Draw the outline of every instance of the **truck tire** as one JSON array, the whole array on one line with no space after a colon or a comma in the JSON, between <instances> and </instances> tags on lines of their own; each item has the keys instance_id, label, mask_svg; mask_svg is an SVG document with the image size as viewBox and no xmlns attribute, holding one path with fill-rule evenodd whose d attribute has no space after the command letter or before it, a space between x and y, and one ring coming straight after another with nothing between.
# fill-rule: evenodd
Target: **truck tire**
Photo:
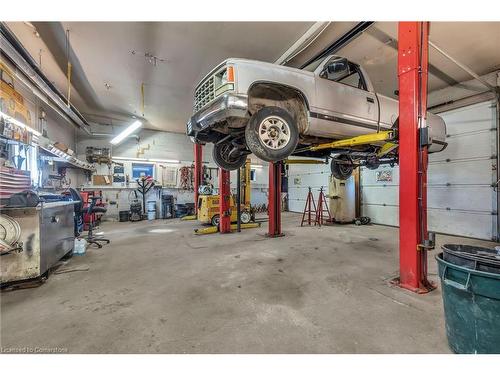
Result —
<instances>
[{"instance_id":1,"label":"truck tire","mask_svg":"<svg viewBox=\"0 0 500 375\"><path fill-rule=\"evenodd\" d=\"M330 168L331 166L331 172L334 177L340 180L347 180L352 174L354 169L354 165L349 155L342 154L333 158L332 157Z\"/></svg>"},{"instance_id":2,"label":"truck tire","mask_svg":"<svg viewBox=\"0 0 500 375\"><path fill-rule=\"evenodd\" d=\"M252 115L245 129L245 137L247 146L254 155L260 159L270 162L274 162L282 160L288 157L295 149L299 140L299 130L296 122L288 111L279 107L271 106L262 108Z\"/></svg>"},{"instance_id":3,"label":"truck tire","mask_svg":"<svg viewBox=\"0 0 500 375\"><path fill-rule=\"evenodd\" d=\"M246 154L242 154L232 157L230 154L230 149L233 146L229 143L223 143L221 144L214 144L213 151L213 158L216 164L221 168L225 170L237 170L245 164L247 156Z\"/></svg>"}]
</instances>

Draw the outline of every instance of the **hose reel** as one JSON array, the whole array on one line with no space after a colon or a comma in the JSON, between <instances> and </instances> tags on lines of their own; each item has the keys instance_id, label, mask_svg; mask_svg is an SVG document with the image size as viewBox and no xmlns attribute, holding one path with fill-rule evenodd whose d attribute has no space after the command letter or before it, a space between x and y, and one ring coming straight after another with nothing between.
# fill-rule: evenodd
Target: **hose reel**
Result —
<instances>
[{"instance_id":1,"label":"hose reel","mask_svg":"<svg viewBox=\"0 0 500 375\"><path fill-rule=\"evenodd\" d=\"M21 228L18 222L9 216L4 214L0 214L0 255L5 255L15 251L20 252L23 248L23 244L19 240L21 236Z\"/></svg>"}]
</instances>

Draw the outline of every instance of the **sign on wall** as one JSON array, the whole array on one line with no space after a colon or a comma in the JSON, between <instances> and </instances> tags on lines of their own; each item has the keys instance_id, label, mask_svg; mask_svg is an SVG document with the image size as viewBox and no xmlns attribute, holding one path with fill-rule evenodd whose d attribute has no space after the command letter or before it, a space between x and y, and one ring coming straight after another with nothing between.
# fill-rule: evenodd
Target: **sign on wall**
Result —
<instances>
[{"instance_id":1,"label":"sign on wall","mask_svg":"<svg viewBox=\"0 0 500 375\"><path fill-rule=\"evenodd\" d=\"M392 170L381 170L376 172L376 181L379 182L391 182L393 181L392 174L393 174Z\"/></svg>"},{"instance_id":2,"label":"sign on wall","mask_svg":"<svg viewBox=\"0 0 500 375\"><path fill-rule=\"evenodd\" d=\"M154 177L154 164L133 163L132 164L132 175L133 179L138 179L141 177L145 177L149 176Z\"/></svg>"}]
</instances>

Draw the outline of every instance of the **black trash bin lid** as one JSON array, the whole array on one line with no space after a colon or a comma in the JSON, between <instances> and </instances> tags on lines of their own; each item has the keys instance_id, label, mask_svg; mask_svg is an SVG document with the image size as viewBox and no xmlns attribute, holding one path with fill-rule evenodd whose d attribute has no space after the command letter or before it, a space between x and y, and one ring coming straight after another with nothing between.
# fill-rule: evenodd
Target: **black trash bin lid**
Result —
<instances>
[{"instance_id":1,"label":"black trash bin lid","mask_svg":"<svg viewBox=\"0 0 500 375\"><path fill-rule=\"evenodd\" d=\"M454 264L476 270L484 271L485 272L500 273L500 250L499 250L477 246L456 244L446 244L442 246L444 260Z\"/></svg>"}]
</instances>

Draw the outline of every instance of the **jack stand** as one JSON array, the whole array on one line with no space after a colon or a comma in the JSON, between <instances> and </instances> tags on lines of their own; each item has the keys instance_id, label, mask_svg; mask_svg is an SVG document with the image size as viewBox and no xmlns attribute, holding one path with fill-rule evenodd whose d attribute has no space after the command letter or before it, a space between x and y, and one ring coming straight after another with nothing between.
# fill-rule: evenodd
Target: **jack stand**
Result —
<instances>
[{"instance_id":1,"label":"jack stand","mask_svg":"<svg viewBox=\"0 0 500 375\"><path fill-rule=\"evenodd\" d=\"M231 229L230 187L230 172L219 167L219 195L220 199L219 206L219 213L220 217L219 226L219 231L221 234L226 233L230 233Z\"/></svg>"},{"instance_id":2,"label":"jack stand","mask_svg":"<svg viewBox=\"0 0 500 375\"><path fill-rule=\"evenodd\" d=\"M279 237L284 236L281 230L281 162L277 162L273 163L269 163L269 188L268 205L269 219L268 230L267 237Z\"/></svg>"},{"instance_id":3,"label":"jack stand","mask_svg":"<svg viewBox=\"0 0 500 375\"><path fill-rule=\"evenodd\" d=\"M332 223L332 219L330 211L326 201L326 198L323 191L323 187L321 187L319 196L318 201L316 214L314 226L315 225L321 226L325 224L324 216L324 212L328 214L328 219L325 221L328 223Z\"/></svg>"},{"instance_id":4,"label":"jack stand","mask_svg":"<svg viewBox=\"0 0 500 375\"><path fill-rule=\"evenodd\" d=\"M311 187L308 187L308 195L306 200L306 204L304 210L301 223L301 227L303 226L305 221L310 226L312 223L312 213L316 214L317 210L315 202L313 196L312 192ZM307 221L305 218L307 214Z\"/></svg>"}]
</instances>

